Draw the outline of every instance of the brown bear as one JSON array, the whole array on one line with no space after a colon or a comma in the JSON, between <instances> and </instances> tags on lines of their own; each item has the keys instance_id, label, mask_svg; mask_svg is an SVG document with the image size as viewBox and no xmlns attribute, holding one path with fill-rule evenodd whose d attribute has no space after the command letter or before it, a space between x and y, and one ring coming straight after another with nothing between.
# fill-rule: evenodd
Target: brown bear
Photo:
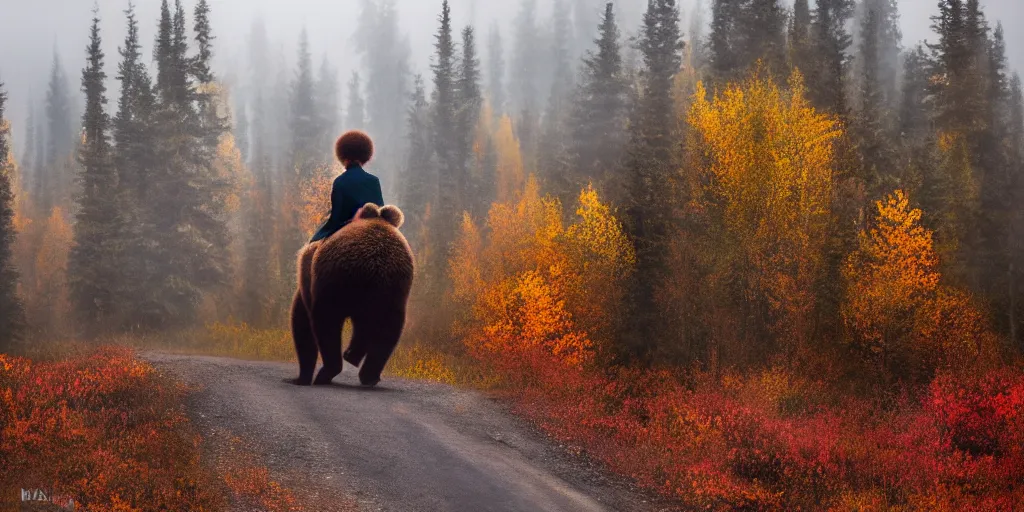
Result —
<instances>
[{"instance_id":1,"label":"brown bear","mask_svg":"<svg viewBox=\"0 0 1024 512\"><path fill-rule=\"evenodd\" d=\"M344 321L352 319L353 337L343 358L356 366L363 362L359 372L360 382L367 387L376 385L385 366L401 337L406 317L406 310L414 275L414 260L410 246L399 230L404 221L403 213L395 206L378 207L369 203L359 210L352 222L323 241L309 244L299 253L298 270L298 288L292 306L292 331L300 368L299 377L293 382L298 385L329 384L342 370L341 334ZM315 380L313 376L319 350L323 365Z\"/></svg>"}]
</instances>

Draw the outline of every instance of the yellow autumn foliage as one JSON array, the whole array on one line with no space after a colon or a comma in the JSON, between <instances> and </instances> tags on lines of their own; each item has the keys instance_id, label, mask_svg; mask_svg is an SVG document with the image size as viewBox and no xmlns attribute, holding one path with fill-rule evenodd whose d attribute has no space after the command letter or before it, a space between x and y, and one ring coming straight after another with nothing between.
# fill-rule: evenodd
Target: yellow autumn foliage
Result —
<instances>
[{"instance_id":1,"label":"yellow autumn foliage","mask_svg":"<svg viewBox=\"0 0 1024 512\"><path fill-rule=\"evenodd\" d=\"M515 135L511 119L506 115L499 120L497 129L494 135L493 141L496 157L497 199L499 203L512 201L522 189L525 178L524 165L519 142Z\"/></svg>"},{"instance_id":2,"label":"yellow autumn foliage","mask_svg":"<svg viewBox=\"0 0 1024 512\"><path fill-rule=\"evenodd\" d=\"M452 299L468 311L466 324L458 332L471 351L481 351L513 362L521 353L539 350L566 365L577 366L585 364L593 358L599 345L610 342L617 317L616 307L621 300L635 261L633 249L620 224L591 186L581 192L575 222L566 227L563 222L561 205L557 199L541 196L536 180L530 177L515 202L499 202L492 205L485 228L482 232L468 215L464 215L460 237L449 263L449 271L453 284Z\"/></svg>"},{"instance_id":3,"label":"yellow autumn foliage","mask_svg":"<svg viewBox=\"0 0 1024 512\"><path fill-rule=\"evenodd\" d=\"M691 153L696 173L693 207L718 223L709 236L706 255L713 270L709 282L741 284L740 296L731 298L751 303L751 307L768 313L768 324L777 338L799 346L808 336L814 302L814 285L823 269L833 187L834 142L844 133L835 119L814 109L806 99L802 77L795 72L786 91L769 79L756 76L709 99L704 85L698 82L689 115Z\"/></svg>"}]
</instances>

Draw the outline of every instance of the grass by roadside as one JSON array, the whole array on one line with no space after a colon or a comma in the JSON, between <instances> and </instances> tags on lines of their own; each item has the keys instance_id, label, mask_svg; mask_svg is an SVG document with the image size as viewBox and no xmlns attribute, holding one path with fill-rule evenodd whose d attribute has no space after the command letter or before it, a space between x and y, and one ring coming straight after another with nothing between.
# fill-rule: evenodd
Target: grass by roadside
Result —
<instances>
[{"instance_id":1,"label":"grass by roadside","mask_svg":"<svg viewBox=\"0 0 1024 512\"><path fill-rule=\"evenodd\" d=\"M172 353L207 355L261 361L296 362L295 353L290 331L282 329L261 329L237 322L224 322L170 334L139 336L121 336L105 340L106 344ZM386 369L386 374L394 377L456 385L488 386L488 381L478 368L458 355L452 354L414 342L402 342L395 351ZM347 324L343 336L346 344L350 333L350 329Z\"/></svg>"}]
</instances>

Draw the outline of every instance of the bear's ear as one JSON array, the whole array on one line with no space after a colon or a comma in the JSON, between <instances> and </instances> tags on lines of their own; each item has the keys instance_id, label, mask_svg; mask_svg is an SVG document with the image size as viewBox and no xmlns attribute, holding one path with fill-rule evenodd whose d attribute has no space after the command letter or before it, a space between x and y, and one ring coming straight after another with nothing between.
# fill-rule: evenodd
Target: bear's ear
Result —
<instances>
[{"instance_id":1,"label":"bear's ear","mask_svg":"<svg viewBox=\"0 0 1024 512\"><path fill-rule=\"evenodd\" d=\"M389 205L380 210L380 216L386 221L396 228L400 228L404 223L404 214L397 206Z\"/></svg>"},{"instance_id":2,"label":"bear's ear","mask_svg":"<svg viewBox=\"0 0 1024 512\"><path fill-rule=\"evenodd\" d=\"M375 219L381 217L381 213L380 208L376 205L371 203L367 203L357 212L356 217L358 219Z\"/></svg>"}]
</instances>

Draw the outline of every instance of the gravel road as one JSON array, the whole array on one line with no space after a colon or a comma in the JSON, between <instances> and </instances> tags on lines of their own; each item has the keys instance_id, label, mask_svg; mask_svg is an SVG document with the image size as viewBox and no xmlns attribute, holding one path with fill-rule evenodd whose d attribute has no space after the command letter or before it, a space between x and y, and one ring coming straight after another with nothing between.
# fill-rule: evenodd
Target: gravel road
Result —
<instances>
[{"instance_id":1,"label":"gravel road","mask_svg":"<svg viewBox=\"0 0 1024 512\"><path fill-rule=\"evenodd\" d=\"M144 356L160 370L196 389L187 402L191 417L205 435L229 434L247 441L275 477L307 499L314 499L318 511L347 510L411 512L562 511L663 511L668 507L557 445L508 412L501 403L478 393L435 384L386 378L377 389L359 388L354 369L348 366L331 387L296 387L282 381L296 372L295 365L147 352Z\"/></svg>"}]
</instances>

